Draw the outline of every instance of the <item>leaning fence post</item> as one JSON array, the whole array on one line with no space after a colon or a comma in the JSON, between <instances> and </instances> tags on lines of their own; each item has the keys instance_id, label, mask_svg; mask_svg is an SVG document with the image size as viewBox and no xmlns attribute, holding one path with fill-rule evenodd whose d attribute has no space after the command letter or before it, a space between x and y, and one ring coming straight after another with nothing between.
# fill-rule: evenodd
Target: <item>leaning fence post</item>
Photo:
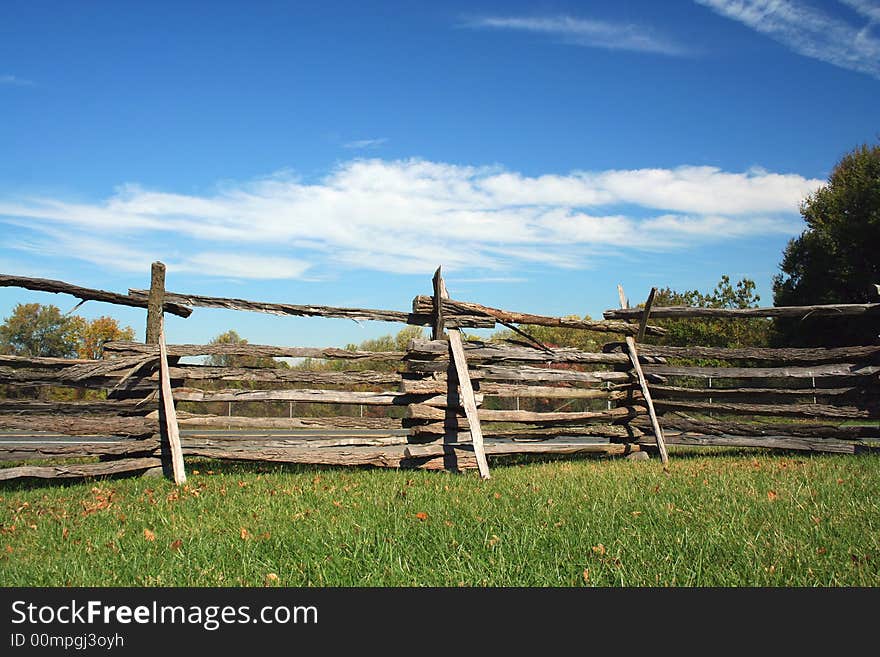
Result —
<instances>
[{"instance_id":1,"label":"leaning fence post","mask_svg":"<svg viewBox=\"0 0 880 657\"><path fill-rule=\"evenodd\" d=\"M162 431L163 443L169 447L174 481L178 486L186 482L186 477L182 453L182 448L170 381L169 366L164 332L163 321L160 325L159 345L160 355L160 391L162 414Z\"/></svg>"},{"instance_id":2,"label":"leaning fence post","mask_svg":"<svg viewBox=\"0 0 880 657\"><path fill-rule=\"evenodd\" d=\"M646 403L664 470L668 470L668 455L661 428L658 421L646 378L640 365L634 337L627 335L625 341L632 366L636 373L644 399ZM639 333L643 335L643 329L647 324L656 289L652 287L641 319ZM617 285L622 309L625 309L628 304L624 295L622 285Z\"/></svg>"},{"instance_id":3,"label":"leaning fence post","mask_svg":"<svg viewBox=\"0 0 880 657\"><path fill-rule=\"evenodd\" d=\"M451 354L451 363L454 367L460 389L460 399L469 424L473 447L480 475L484 479L489 479L490 475L488 463L486 458L477 406L468 368L461 335L459 328L449 328L447 332ZM434 331L440 330L441 337L444 324L442 313L442 300L449 298L439 266L433 278L435 303ZM452 371L446 376L449 383L447 398L452 399Z\"/></svg>"}]
</instances>

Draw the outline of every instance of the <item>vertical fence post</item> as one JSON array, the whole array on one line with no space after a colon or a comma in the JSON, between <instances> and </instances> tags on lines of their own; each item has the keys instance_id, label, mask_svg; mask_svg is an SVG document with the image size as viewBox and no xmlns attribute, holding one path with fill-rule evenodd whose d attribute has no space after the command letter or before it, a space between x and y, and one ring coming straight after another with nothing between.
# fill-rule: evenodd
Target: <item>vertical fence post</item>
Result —
<instances>
[{"instance_id":1,"label":"vertical fence post","mask_svg":"<svg viewBox=\"0 0 880 657\"><path fill-rule=\"evenodd\" d=\"M160 353L159 391L160 401L159 411L160 433L160 454L162 461L162 471L179 485L186 482L176 413L171 395L170 378L168 371L169 364L164 342L164 307L166 266L161 262L157 261L151 264L151 281L147 307L146 344L158 345Z\"/></svg>"},{"instance_id":2,"label":"vertical fence post","mask_svg":"<svg viewBox=\"0 0 880 657\"><path fill-rule=\"evenodd\" d=\"M162 321L164 304L165 284L165 276L166 268L163 262L152 262L151 271L151 281L147 307L146 344L158 344L160 332L162 327Z\"/></svg>"},{"instance_id":3,"label":"vertical fence post","mask_svg":"<svg viewBox=\"0 0 880 657\"><path fill-rule=\"evenodd\" d=\"M163 314L165 285L165 265L158 261L151 264L151 277L147 308L145 344L152 345L158 345ZM170 463L164 426L164 413L160 404L160 455L163 465L146 471L145 476L161 476L170 472Z\"/></svg>"},{"instance_id":4,"label":"vertical fence post","mask_svg":"<svg viewBox=\"0 0 880 657\"><path fill-rule=\"evenodd\" d=\"M432 340L441 340L444 332L444 319L442 307L442 299L446 296L441 271L442 267L438 267L432 279L433 289L433 295L432 299L433 311Z\"/></svg>"}]
</instances>

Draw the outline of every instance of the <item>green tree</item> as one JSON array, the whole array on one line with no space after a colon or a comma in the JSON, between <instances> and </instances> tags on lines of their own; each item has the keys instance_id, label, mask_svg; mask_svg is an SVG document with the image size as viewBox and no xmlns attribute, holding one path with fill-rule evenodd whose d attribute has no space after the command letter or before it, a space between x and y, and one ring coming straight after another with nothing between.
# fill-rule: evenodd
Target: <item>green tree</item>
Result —
<instances>
[{"instance_id":1,"label":"green tree","mask_svg":"<svg viewBox=\"0 0 880 657\"><path fill-rule=\"evenodd\" d=\"M280 362L271 357L261 356L254 356L234 354L216 354L208 356L205 364L222 367L249 367L253 368L262 367L277 367L281 366ZM247 345L248 341L240 336L235 330L230 330L217 336L208 343L214 345Z\"/></svg>"},{"instance_id":2,"label":"green tree","mask_svg":"<svg viewBox=\"0 0 880 657\"><path fill-rule=\"evenodd\" d=\"M405 352L411 340L424 337L424 332L422 328L417 326L406 326L395 334L389 334L357 343L349 343L343 348L348 351L399 352ZM321 359L305 358L297 367L302 369L322 371L356 371L361 370L394 371L400 367L400 362L390 361L325 360Z\"/></svg>"},{"instance_id":3,"label":"green tree","mask_svg":"<svg viewBox=\"0 0 880 657\"><path fill-rule=\"evenodd\" d=\"M601 350L602 345L613 338L610 334L579 329L560 327L536 326L524 326L519 328L525 333L547 347L571 347L586 351L595 352ZM496 342L514 342L534 346L534 343L523 336L509 329L503 329L493 333L488 340ZM569 319L592 321L589 315L581 316L571 315Z\"/></svg>"},{"instance_id":4,"label":"green tree","mask_svg":"<svg viewBox=\"0 0 880 657\"><path fill-rule=\"evenodd\" d=\"M18 304L0 327L0 349L9 354L32 357L75 357L78 351L82 322L80 318L62 315L57 306L32 303L28 304Z\"/></svg>"},{"instance_id":5,"label":"green tree","mask_svg":"<svg viewBox=\"0 0 880 657\"><path fill-rule=\"evenodd\" d=\"M801 205L801 213L807 225L803 233L788 243L780 265L781 273L774 279L774 301L776 306L842 303L864 303L877 301L876 284L880 284L880 162L880 146L861 145L845 155L831 172L827 184L806 198ZM779 342L804 345L869 344L876 340L878 332L877 316L858 318L835 319L809 317L805 320L777 320L776 325Z\"/></svg>"},{"instance_id":6,"label":"green tree","mask_svg":"<svg viewBox=\"0 0 880 657\"><path fill-rule=\"evenodd\" d=\"M761 318L745 319L726 319L685 318L654 320L650 322L668 329L663 337L649 336L645 341L655 344L679 346L704 346L727 347L762 346L769 344L772 325L769 321ZM657 292L654 302L654 306L670 306L683 305L695 307L740 309L758 307L760 299L753 280L745 278L732 285L729 276L723 275L714 290L708 293L692 290L678 292L667 287Z\"/></svg>"},{"instance_id":7,"label":"green tree","mask_svg":"<svg viewBox=\"0 0 880 657\"><path fill-rule=\"evenodd\" d=\"M377 352L386 351L406 351L411 340L424 337L424 333L422 327L414 326L406 326L394 335L386 335L378 338L365 340L358 344L350 343L345 348L350 351L373 351Z\"/></svg>"}]
</instances>

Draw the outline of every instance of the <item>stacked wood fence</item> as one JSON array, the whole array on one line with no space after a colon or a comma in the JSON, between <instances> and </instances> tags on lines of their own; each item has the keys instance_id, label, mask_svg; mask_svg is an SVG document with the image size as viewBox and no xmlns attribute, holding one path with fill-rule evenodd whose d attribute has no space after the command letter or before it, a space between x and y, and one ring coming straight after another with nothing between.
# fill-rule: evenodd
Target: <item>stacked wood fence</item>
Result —
<instances>
[{"instance_id":1,"label":"stacked wood fence","mask_svg":"<svg viewBox=\"0 0 880 657\"><path fill-rule=\"evenodd\" d=\"M762 447L828 452L854 453L880 439L880 344L829 348L795 348L683 346L640 345L640 353L667 361L661 364L647 364L644 371L663 380L651 387L655 407L661 415L666 442L671 444ZM733 322L756 318L824 316L846 319L856 315L876 316L880 335L880 304L840 304L820 306L731 309L674 307L648 309L652 319L710 318ZM645 309L606 310L605 318L631 321L645 314ZM604 350L614 354L622 349L621 344L606 344ZM645 429L645 423L639 418L633 425Z\"/></svg>"},{"instance_id":2,"label":"stacked wood fence","mask_svg":"<svg viewBox=\"0 0 880 657\"><path fill-rule=\"evenodd\" d=\"M147 309L147 341L106 343L102 361L0 355L0 382L9 392L0 402L0 430L80 437L77 445L29 440L0 446L0 460L29 463L0 469L0 481L22 477L77 477L162 470L182 484L187 457L313 464L461 470L475 467L488 478L488 458L515 454L622 455L641 451L658 452L666 465L666 444L748 446L852 453L878 439L880 345L829 349L724 349L708 347L672 347L649 344L665 330L648 319L698 315L707 309L652 308L653 293L643 308L628 308L621 291L621 309L606 311L604 320L594 321L519 313L451 299L438 269L431 294L414 298L411 312L256 302L167 292L164 285L164 265L155 263L150 290L131 290L126 295L80 287L59 281L0 275L0 284ZM374 352L342 349L238 344L166 344L162 319L164 312L187 318L197 306L288 315L391 321L430 328L431 336L413 340L406 351ZM543 345L524 329L530 325L567 327L608 334L609 342L597 352ZM500 326L509 327L522 341L482 342L464 337L462 329ZM878 313L880 304L834 306L834 313ZM273 359L307 360L316 367L279 367ZM763 317L780 309L748 309ZM695 359L712 359L713 366L694 364Z\"/></svg>"}]
</instances>

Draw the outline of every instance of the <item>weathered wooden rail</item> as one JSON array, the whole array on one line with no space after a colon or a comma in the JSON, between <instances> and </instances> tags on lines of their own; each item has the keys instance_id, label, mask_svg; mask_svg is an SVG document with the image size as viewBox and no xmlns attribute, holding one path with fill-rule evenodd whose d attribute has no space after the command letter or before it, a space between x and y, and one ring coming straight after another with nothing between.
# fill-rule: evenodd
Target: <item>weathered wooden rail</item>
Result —
<instances>
[{"instance_id":1,"label":"weathered wooden rail","mask_svg":"<svg viewBox=\"0 0 880 657\"><path fill-rule=\"evenodd\" d=\"M103 361L0 355L0 384L18 393L0 400L0 430L45 431L83 438L75 445L32 444L0 446L0 461L27 460L35 464L0 469L0 481L20 477L80 477L162 470L179 483L185 481L185 458L200 457L312 464L449 469L478 468L482 477L489 477L488 458L516 454L627 454L637 451L658 451L666 466L666 444L761 447L851 453L880 437L878 399L879 345L827 349L675 347L649 343L667 332L648 320L685 317L745 317L872 314L880 304L706 313L706 309L652 308L653 293L643 308L629 308L621 290L621 307L597 321L519 313L451 299L438 269L432 295L415 297L411 312L263 302L166 292L163 265L155 264L149 290L131 290L125 295L40 279L0 275L0 284L147 309L148 343L116 342L104 346ZM333 348L239 344L163 344L162 313L189 316L193 307L222 308L290 316L389 321L431 327L431 339L414 339L405 351L373 352ZM540 344L523 329L529 325L565 327L612 335L598 353ZM459 328L497 326L509 326L532 344L463 340ZM181 358L224 356L262 359L263 366L225 366L179 362ZM333 368L272 367L265 359L298 358ZM43 388L75 389L77 397L63 401L27 394ZM69 464L64 459L94 457L95 463ZM116 442L89 441L88 436L113 436ZM695 359L713 359L712 366L695 364ZM853 420L875 422L869 426L851 426Z\"/></svg>"}]
</instances>

